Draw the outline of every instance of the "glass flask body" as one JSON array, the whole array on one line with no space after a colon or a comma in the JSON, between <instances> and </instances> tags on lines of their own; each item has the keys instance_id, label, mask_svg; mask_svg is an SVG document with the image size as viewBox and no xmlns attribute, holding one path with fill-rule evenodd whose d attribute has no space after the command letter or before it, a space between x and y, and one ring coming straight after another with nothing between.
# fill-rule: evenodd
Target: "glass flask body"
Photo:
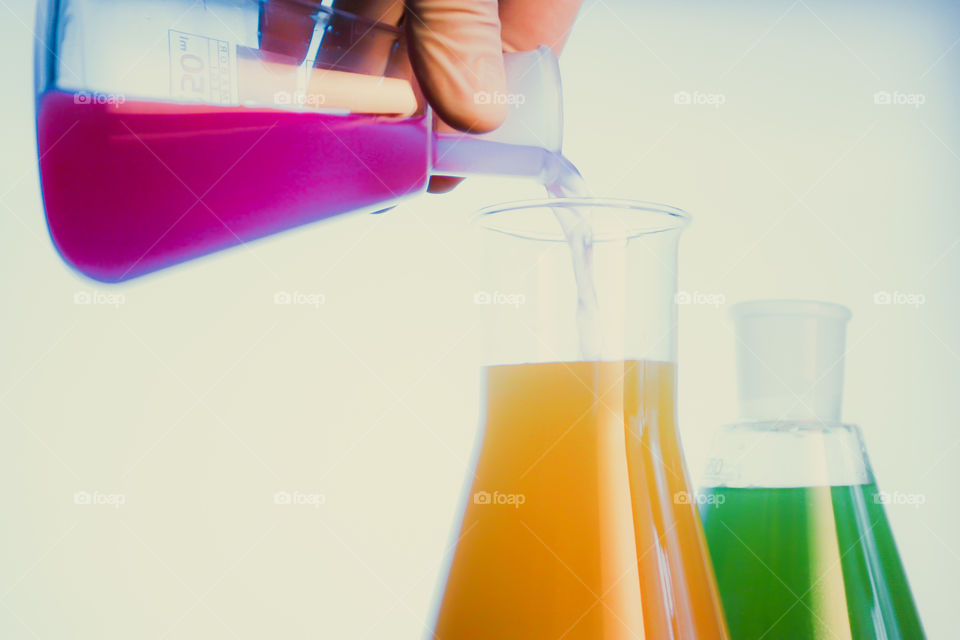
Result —
<instances>
[{"instance_id":1,"label":"glass flask body","mask_svg":"<svg viewBox=\"0 0 960 640\"><path fill-rule=\"evenodd\" d=\"M884 508L885 496L878 489L858 427L840 422L844 340L849 311L838 305L801 301L764 301L735 306L741 410L746 420L720 428L715 440L698 503L732 639L767 638L771 640L882 639L922 639L924 635Z\"/></svg>"},{"instance_id":2,"label":"glass flask body","mask_svg":"<svg viewBox=\"0 0 960 640\"><path fill-rule=\"evenodd\" d=\"M483 640L534 639L726 638L725 629L697 510L691 498L675 420L675 290L676 243L686 215L671 208L623 201L558 200L485 211L479 217L487 245L487 289L476 294L486 319L485 413L477 454L433 632L438 638ZM587 212L593 223L592 266L598 304L595 324L582 322L570 253L550 206ZM582 344L600 344L596 357L582 358ZM580 333L591 326L599 334L586 341Z\"/></svg>"},{"instance_id":3,"label":"glass flask body","mask_svg":"<svg viewBox=\"0 0 960 640\"><path fill-rule=\"evenodd\" d=\"M403 11L374 11L371 18L337 9L345 3L293 0L45 0L39 3L36 56L36 115L41 186L49 230L60 255L81 273L102 281L120 281L309 222L352 211L377 211L424 190L432 171L461 175L486 171L538 176L546 153L560 151L559 78L555 58L546 49L507 55L509 87L527 98L500 133L479 137L487 144L471 147L479 138L433 133L433 117L419 97L397 26ZM502 160L508 136L517 152Z\"/></svg>"}]
</instances>

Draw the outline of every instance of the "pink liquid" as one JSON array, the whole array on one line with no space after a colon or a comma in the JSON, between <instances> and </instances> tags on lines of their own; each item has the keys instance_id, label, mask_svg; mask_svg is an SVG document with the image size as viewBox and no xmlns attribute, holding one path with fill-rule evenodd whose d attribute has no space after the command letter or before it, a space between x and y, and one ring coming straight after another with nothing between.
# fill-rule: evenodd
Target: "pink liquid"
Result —
<instances>
[{"instance_id":1,"label":"pink liquid","mask_svg":"<svg viewBox=\"0 0 960 640\"><path fill-rule=\"evenodd\" d=\"M352 210L378 208L425 187L429 162L429 131L424 118L400 120L367 116L349 116L238 107L203 106L137 101L114 104L77 103L73 94L50 89L38 101L38 139L44 204L51 236L63 258L82 273L105 282L121 281L289 228Z\"/></svg>"}]
</instances>

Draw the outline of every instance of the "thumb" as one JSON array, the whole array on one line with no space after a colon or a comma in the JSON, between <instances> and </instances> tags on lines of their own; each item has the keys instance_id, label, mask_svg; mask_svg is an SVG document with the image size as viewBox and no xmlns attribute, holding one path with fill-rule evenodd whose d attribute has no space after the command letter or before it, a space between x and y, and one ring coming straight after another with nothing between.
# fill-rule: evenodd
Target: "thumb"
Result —
<instances>
[{"instance_id":1,"label":"thumb","mask_svg":"<svg viewBox=\"0 0 960 640\"><path fill-rule=\"evenodd\" d=\"M497 0L408 0L408 17L406 21L410 57L416 76L427 99L441 118L450 125L463 131L484 132L497 128L506 118L507 106L492 99L493 94L505 92L505 78Z\"/></svg>"}]
</instances>

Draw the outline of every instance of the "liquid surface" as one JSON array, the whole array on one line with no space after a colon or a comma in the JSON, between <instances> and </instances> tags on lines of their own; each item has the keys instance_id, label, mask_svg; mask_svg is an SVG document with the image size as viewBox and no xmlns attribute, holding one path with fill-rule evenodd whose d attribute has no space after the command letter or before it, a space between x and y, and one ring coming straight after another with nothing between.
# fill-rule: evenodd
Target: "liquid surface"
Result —
<instances>
[{"instance_id":1,"label":"liquid surface","mask_svg":"<svg viewBox=\"0 0 960 640\"><path fill-rule=\"evenodd\" d=\"M38 138L44 202L52 238L64 259L89 276L106 281L123 280L269 234L343 212L384 204L425 188L429 132L423 118L400 120L318 113L127 100L121 104L102 104L72 93L50 90L38 99Z\"/></svg>"},{"instance_id":2,"label":"liquid surface","mask_svg":"<svg viewBox=\"0 0 960 640\"><path fill-rule=\"evenodd\" d=\"M486 419L479 456L435 628L435 637L441 640L563 640L712 639L725 637L718 599L695 506L688 500L689 489L674 419L675 370L672 364L640 361L525 364L488 367L486 371Z\"/></svg>"},{"instance_id":3,"label":"liquid surface","mask_svg":"<svg viewBox=\"0 0 960 640\"><path fill-rule=\"evenodd\" d=\"M712 488L707 493L712 499L702 500L702 517L732 640L799 640L856 639L921 640L924 636L893 536L875 485L798 488Z\"/></svg>"}]
</instances>

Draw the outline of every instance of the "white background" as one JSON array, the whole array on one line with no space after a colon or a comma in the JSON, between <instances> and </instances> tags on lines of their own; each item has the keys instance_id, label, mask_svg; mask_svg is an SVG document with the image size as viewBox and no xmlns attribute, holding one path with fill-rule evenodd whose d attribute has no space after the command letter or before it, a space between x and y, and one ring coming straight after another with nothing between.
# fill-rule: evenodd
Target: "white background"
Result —
<instances>
[{"instance_id":1,"label":"white background","mask_svg":"<svg viewBox=\"0 0 960 640\"><path fill-rule=\"evenodd\" d=\"M467 215L478 206L538 192L532 186L476 179L447 196L416 198L383 217L357 216L304 228L115 288L101 287L74 274L56 257L45 228L37 183L31 66L33 3L1 0L0 192L0 636L7 638L259 637L414 638L424 632L476 427L480 331L472 293L478 288L479 252ZM563 59L567 113L565 149L599 194L666 202L691 211L695 221L681 242L681 290L723 294L727 305L680 308L680 421L692 476L699 476L713 427L736 417L730 302L757 297L809 297L840 302L852 308L844 418L861 424L882 489L923 496L923 505L887 507L929 638L953 638L960 585L960 524L956 502L960 368L960 316L956 280L960 272L960 127L960 7L951 2L652 2L588 0ZM275 291L320 292L327 300L321 308L274 306ZM272 503L277 490L324 494L326 505L285 509ZM123 508L74 506L74 492L122 493ZM123 293L122 307L74 305L76 291ZM874 104L873 93L882 90L924 95L922 107ZM923 306L874 305L877 291L923 294ZM677 91L723 94L723 106L674 104Z\"/></svg>"}]
</instances>

